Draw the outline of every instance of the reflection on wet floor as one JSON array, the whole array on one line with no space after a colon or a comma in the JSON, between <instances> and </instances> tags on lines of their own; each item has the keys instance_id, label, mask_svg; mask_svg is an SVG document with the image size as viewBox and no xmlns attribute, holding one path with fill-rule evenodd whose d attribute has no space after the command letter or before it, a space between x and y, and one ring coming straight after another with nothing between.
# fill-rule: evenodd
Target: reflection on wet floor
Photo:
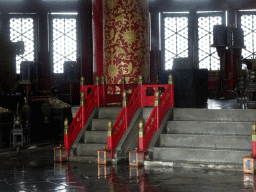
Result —
<instances>
[{"instance_id":1,"label":"reflection on wet floor","mask_svg":"<svg viewBox=\"0 0 256 192\"><path fill-rule=\"evenodd\" d=\"M223 99L216 100L212 99L208 99L207 102L206 106L201 108L216 109L256 109L256 103L250 102L252 103L242 102L237 102L237 100L235 99L231 99L227 100Z\"/></svg>"},{"instance_id":2,"label":"reflection on wet floor","mask_svg":"<svg viewBox=\"0 0 256 192\"><path fill-rule=\"evenodd\" d=\"M0 171L0 191L10 192L13 191L59 191L63 192L90 191L173 191L194 191L198 192L205 191L254 191L256 188L254 185L254 176L249 175L245 175L241 172L222 171L194 169L182 169L167 167L160 168L154 167L129 167L129 164L114 166L100 166L93 164L78 162L54 163L53 158L53 151L51 147L50 149L36 150L29 152L23 152L19 155L10 157L1 155Z\"/></svg>"}]
</instances>

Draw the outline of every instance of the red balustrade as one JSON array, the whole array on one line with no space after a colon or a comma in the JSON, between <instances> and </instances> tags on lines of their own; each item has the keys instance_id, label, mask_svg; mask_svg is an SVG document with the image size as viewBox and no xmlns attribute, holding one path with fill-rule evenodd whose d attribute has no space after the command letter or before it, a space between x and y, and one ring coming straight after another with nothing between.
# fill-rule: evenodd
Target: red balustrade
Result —
<instances>
[{"instance_id":1,"label":"red balustrade","mask_svg":"<svg viewBox=\"0 0 256 192\"><path fill-rule=\"evenodd\" d=\"M173 107L174 103L173 85L138 85L137 87L133 84L128 85L124 84L120 84L108 85L103 84L101 85L80 85L80 92L84 91L84 95L86 101L84 105L85 106L81 106L71 124L69 130L68 134L64 136L64 146L70 149L77 136L82 129L85 125L88 118L95 107L105 106L108 104L117 104L122 102L122 94L125 89L127 93L128 105L124 106L120 114L113 127L112 136L108 136L108 148L114 151L123 134L128 128L130 122L136 111L139 107L152 106L154 105L155 97L154 93L160 88L164 91L160 99L160 106L155 107L152 112L148 121L144 129L145 134L143 138L140 138L140 150L145 151L147 146L156 130L158 130L161 122L165 114L169 107Z\"/></svg>"},{"instance_id":2,"label":"red balustrade","mask_svg":"<svg viewBox=\"0 0 256 192\"><path fill-rule=\"evenodd\" d=\"M88 96L94 86L95 85L80 85L80 94L83 90L85 94L85 98L86 100Z\"/></svg>"},{"instance_id":3,"label":"red balustrade","mask_svg":"<svg viewBox=\"0 0 256 192\"><path fill-rule=\"evenodd\" d=\"M161 97L160 98L160 104L159 106L155 106L149 118L144 127L144 133L143 137L139 137L139 150L143 151L147 151L146 150L155 132L159 129L161 122L163 119L167 111L170 107L174 107L174 88L173 84L169 84L171 85L165 85L165 90Z\"/></svg>"},{"instance_id":4,"label":"red balustrade","mask_svg":"<svg viewBox=\"0 0 256 192\"><path fill-rule=\"evenodd\" d=\"M88 95L85 103L84 106L80 106L80 107L69 128L69 131L67 135L64 135L64 146L70 149L70 148L74 142L77 136L84 126L85 126L86 122L94 108L96 107L98 102L97 93L97 86L93 86L91 91L89 95ZM81 89L83 90L87 89L85 88L86 89Z\"/></svg>"},{"instance_id":5,"label":"red balustrade","mask_svg":"<svg viewBox=\"0 0 256 192\"><path fill-rule=\"evenodd\" d=\"M173 92L173 85L138 85L138 86L129 100L127 106L123 108L116 122L113 127L113 135L108 137L108 148L114 151L123 134L128 128L130 122L136 111L139 107L154 106L155 98L154 93L161 87L164 91L161 97L161 105L154 108L144 129L146 134L143 138L143 142L139 142L141 146L147 146L156 130L158 130L161 122L165 114L169 107L173 107L174 103ZM143 149L146 147L142 147Z\"/></svg>"},{"instance_id":6,"label":"red balustrade","mask_svg":"<svg viewBox=\"0 0 256 192\"><path fill-rule=\"evenodd\" d=\"M87 120L95 107L106 106L107 104L114 103L121 103L122 101L122 94L123 90L127 90L127 91L131 92L128 96L129 97L131 96L132 91L135 89L135 85L117 84L119 85L107 85L103 84L101 85L80 85L80 94L83 90L84 92L85 102L84 106L80 106L80 107L69 128L69 131L67 135L64 135L64 146L70 149L70 148L74 142L79 133L85 125ZM127 112L126 110L124 113L124 118L128 118ZM116 135L120 134L122 135L121 131L118 131ZM121 119L121 115L120 118L118 119Z\"/></svg>"},{"instance_id":7,"label":"red balustrade","mask_svg":"<svg viewBox=\"0 0 256 192\"><path fill-rule=\"evenodd\" d=\"M141 85L138 85L136 89L130 99L127 105L128 106L123 107L121 112L113 127L113 132L112 136L109 136L108 139L108 147L109 149L114 151L124 132L128 129L129 123L139 106L140 108L140 100L138 99L140 95L140 89Z\"/></svg>"}]
</instances>

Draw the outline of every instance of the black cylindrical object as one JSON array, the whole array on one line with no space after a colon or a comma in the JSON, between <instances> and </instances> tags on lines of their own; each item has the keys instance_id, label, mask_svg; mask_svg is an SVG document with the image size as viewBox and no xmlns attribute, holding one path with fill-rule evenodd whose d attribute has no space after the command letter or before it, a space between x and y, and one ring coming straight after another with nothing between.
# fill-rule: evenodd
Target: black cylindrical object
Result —
<instances>
[{"instance_id":1,"label":"black cylindrical object","mask_svg":"<svg viewBox=\"0 0 256 192\"><path fill-rule=\"evenodd\" d=\"M214 45L226 45L227 43L227 30L226 26L222 25L215 25L213 28L213 39Z\"/></svg>"},{"instance_id":2,"label":"black cylindrical object","mask_svg":"<svg viewBox=\"0 0 256 192\"><path fill-rule=\"evenodd\" d=\"M242 29L240 28L235 28L233 31L233 46L238 47L243 47L244 45L244 33Z\"/></svg>"}]
</instances>

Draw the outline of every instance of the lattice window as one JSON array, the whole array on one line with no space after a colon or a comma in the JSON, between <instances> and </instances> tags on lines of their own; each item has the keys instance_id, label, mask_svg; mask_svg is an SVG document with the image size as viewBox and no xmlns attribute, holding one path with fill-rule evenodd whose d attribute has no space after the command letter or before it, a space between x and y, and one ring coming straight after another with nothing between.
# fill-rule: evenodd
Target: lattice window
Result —
<instances>
[{"instance_id":1,"label":"lattice window","mask_svg":"<svg viewBox=\"0 0 256 192\"><path fill-rule=\"evenodd\" d=\"M188 57L188 17L171 17L167 16L169 17L164 17L164 36L165 60L165 70L172 69L173 63L173 59L176 58L184 57Z\"/></svg>"},{"instance_id":2,"label":"lattice window","mask_svg":"<svg viewBox=\"0 0 256 192\"><path fill-rule=\"evenodd\" d=\"M243 58L251 59L255 59L256 43L256 15L242 15L241 18L241 28L243 29L244 33L244 44L246 48L242 49L242 52Z\"/></svg>"},{"instance_id":3,"label":"lattice window","mask_svg":"<svg viewBox=\"0 0 256 192\"><path fill-rule=\"evenodd\" d=\"M11 18L10 21L10 40L14 42L20 41L24 41L24 43L25 51L23 55L20 55L16 56L16 73L20 74L20 63L23 61L33 61L35 60L34 51L35 50L34 43L34 22L33 18Z\"/></svg>"},{"instance_id":4,"label":"lattice window","mask_svg":"<svg viewBox=\"0 0 256 192\"><path fill-rule=\"evenodd\" d=\"M205 68L211 71L212 70L219 70L220 68L220 59L217 53L216 48L212 47L210 47L213 43L213 26L216 25L221 25L222 23L222 17L220 16L206 16L200 17L199 15L198 20L198 50L199 64L199 68Z\"/></svg>"},{"instance_id":5,"label":"lattice window","mask_svg":"<svg viewBox=\"0 0 256 192\"><path fill-rule=\"evenodd\" d=\"M53 72L56 73L63 73L63 65L65 61L76 61L77 59L77 23L76 18L53 18L52 22L53 28Z\"/></svg>"}]
</instances>

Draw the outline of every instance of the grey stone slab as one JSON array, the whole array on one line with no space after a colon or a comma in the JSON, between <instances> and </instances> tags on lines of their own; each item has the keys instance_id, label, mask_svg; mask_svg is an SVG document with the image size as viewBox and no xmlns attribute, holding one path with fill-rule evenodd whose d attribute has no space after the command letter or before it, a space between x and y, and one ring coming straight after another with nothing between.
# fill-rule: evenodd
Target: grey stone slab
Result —
<instances>
[{"instance_id":1,"label":"grey stone slab","mask_svg":"<svg viewBox=\"0 0 256 192\"><path fill-rule=\"evenodd\" d=\"M187 147L196 148L196 147L201 148L205 148L224 149L241 149L250 150L252 149L252 145L251 136L236 136L214 135L194 135L174 134L161 134L160 139L160 146L165 147Z\"/></svg>"},{"instance_id":2,"label":"grey stone slab","mask_svg":"<svg viewBox=\"0 0 256 192\"><path fill-rule=\"evenodd\" d=\"M108 146L105 144L89 144L85 143L87 144L78 144L77 147L77 155L80 156L97 156L97 151L104 148L104 146Z\"/></svg>"},{"instance_id":3,"label":"grey stone slab","mask_svg":"<svg viewBox=\"0 0 256 192\"><path fill-rule=\"evenodd\" d=\"M80 107L81 106L72 106L71 110L72 114L73 119L74 118L78 111Z\"/></svg>"},{"instance_id":4,"label":"grey stone slab","mask_svg":"<svg viewBox=\"0 0 256 192\"><path fill-rule=\"evenodd\" d=\"M100 107L98 112L99 114L99 118L106 119L118 118L119 115L122 109L122 107Z\"/></svg>"},{"instance_id":5,"label":"grey stone slab","mask_svg":"<svg viewBox=\"0 0 256 192\"><path fill-rule=\"evenodd\" d=\"M116 121L116 117L115 119L92 119L92 130L99 131L104 131L105 129L105 132L108 128L108 121L111 120L112 120L113 124L114 125Z\"/></svg>"},{"instance_id":6,"label":"grey stone slab","mask_svg":"<svg viewBox=\"0 0 256 192\"><path fill-rule=\"evenodd\" d=\"M147 108L143 108L143 118L145 121L145 123L148 119L150 115L153 110L154 107L145 107Z\"/></svg>"},{"instance_id":7,"label":"grey stone slab","mask_svg":"<svg viewBox=\"0 0 256 192\"><path fill-rule=\"evenodd\" d=\"M180 121L184 120L191 121L191 120L196 121L218 121L237 122L251 122L255 121L256 117L256 110L252 109L209 109L189 108L175 108L174 111L174 120Z\"/></svg>"},{"instance_id":8,"label":"grey stone slab","mask_svg":"<svg viewBox=\"0 0 256 192\"><path fill-rule=\"evenodd\" d=\"M108 141L107 131L85 131L84 136L84 142L87 143L99 143L103 144L102 143L107 145Z\"/></svg>"},{"instance_id":9,"label":"grey stone slab","mask_svg":"<svg viewBox=\"0 0 256 192\"><path fill-rule=\"evenodd\" d=\"M238 151L232 150L219 150L201 149L179 148L157 147L154 148L153 158L156 162L157 160L164 161L195 161L205 163L229 163L242 164L243 162L243 157L250 155L251 151L252 150L242 150Z\"/></svg>"},{"instance_id":10,"label":"grey stone slab","mask_svg":"<svg viewBox=\"0 0 256 192\"><path fill-rule=\"evenodd\" d=\"M224 134L231 135L251 135L252 131L252 122L219 122L199 121L169 121L167 125L167 133L178 134L184 133L185 134L217 134L226 135Z\"/></svg>"},{"instance_id":11,"label":"grey stone slab","mask_svg":"<svg viewBox=\"0 0 256 192\"><path fill-rule=\"evenodd\" d=\"M94 163L98 163L98 159L97 156L69 156L69 161L72 162L79 162Z\"/></svg>"}]
</instances>

